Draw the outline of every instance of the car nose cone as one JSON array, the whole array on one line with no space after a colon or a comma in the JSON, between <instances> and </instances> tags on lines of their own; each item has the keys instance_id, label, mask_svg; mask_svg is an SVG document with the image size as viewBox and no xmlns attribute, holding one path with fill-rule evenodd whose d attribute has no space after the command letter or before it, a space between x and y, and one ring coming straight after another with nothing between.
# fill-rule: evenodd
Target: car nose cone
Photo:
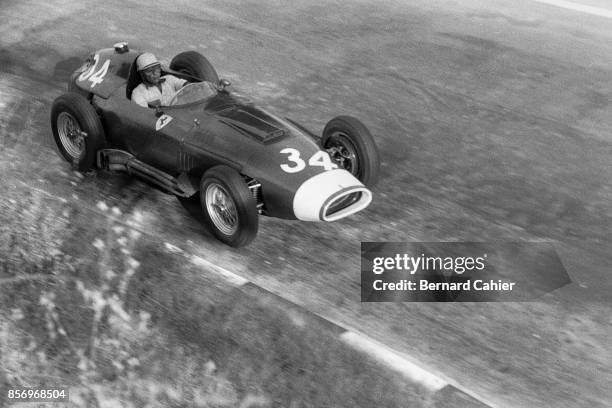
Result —
<instances>
[{"instance_id":1,"label":"car nose cone","mask_svg":"<svg viewBox=\"0 0 612 408\"><path fill-rule=\"evenodd\" d=\"M305 221L334 221L350 215L362 210L368 206L372 199L372 193L361 182L345 169L335 169L318 174L308 179L300 185L293 199L293 208L296 218Z\"/></svg>"}]
</instances>

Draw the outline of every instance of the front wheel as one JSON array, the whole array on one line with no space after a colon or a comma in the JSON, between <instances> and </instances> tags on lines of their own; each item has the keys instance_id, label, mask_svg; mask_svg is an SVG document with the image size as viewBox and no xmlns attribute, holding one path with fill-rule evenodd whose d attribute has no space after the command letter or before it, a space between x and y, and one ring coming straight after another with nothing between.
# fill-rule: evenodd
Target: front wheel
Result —
<instances>
[{"instance_id":1,"label":"front wheel","mask_svg":"<svg viewBox=\"0 0 612 408\"><path fill-rule=\"evenodd\" d=\"M205 219L217 239L233 247L241 247L251 242L256 236L258 229L258 214L255 200L241 175L235 170L228 166L220 165L207 170L202 177L200 185L200 200Z\"/></svg>"},{"instance_id":2,"label":"front wheel","mask_svg":"<svg viewBox=\"0 0 612 408\"><path fill-rule=\"evenodd\" d=\"M184 73L200 81L207 81L216 84L220 81L217 73L212 64L202 55L196 51L185 51L175 56L170 63L170 69Z\"/></svg>"},{"instance_id":3,"label":"front wheel","mask_svg":"<svg viewBox=\"0 0 612 408\"><path fill-rule=\"evenodd\" d=\"M95 167L96 154L104 145L105 138L103 126L95 110L86 98L76 93L70 92L55 98L51 110L51 123L54 139L62 156L76 168L81 171L87 171Z\"/></svg>"},{"instance_id":4,"label":"front wheel","mask_svg":"<svg viewBox=\"0 0 612 408\"><path fill-rule=\"evenodd\" d=\"M330 155L336 164L348 171L368 187L374 186L377 183L380 166L380 162L378 150L373 138L366 126L357 119L349 116L338 116L328 122L323 131L321 141L321 145Z\"/></svg>"}]
</instances>

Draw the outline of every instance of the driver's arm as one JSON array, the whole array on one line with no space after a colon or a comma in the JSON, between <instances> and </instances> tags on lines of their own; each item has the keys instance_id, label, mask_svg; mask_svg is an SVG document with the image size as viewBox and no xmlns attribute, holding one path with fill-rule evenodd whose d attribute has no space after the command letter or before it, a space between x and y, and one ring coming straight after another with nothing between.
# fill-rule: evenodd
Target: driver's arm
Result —
<instances>
[{"instance_id":1,"label":"driver's arm","mask_svg":"<svg viewBox=\"0 0 612 408\"><path fill-rule=\"evenodd\" d=\"M166 77L165 75L166 82L170 85L171 85L175 92L181 89L187 82L187 80L179 78L175 76L171 75L167 75Z\"/></svg>"},{"instance_id":2,"label":"driver's arm","mask_svg":"<svg viewBox=\"0 0 612 408\"><path fill-rule=\"evenodd\" d=\"M148 107L148 102L144 96L141 92L134 92L133 91L131 101L143 107Z\"/></svg>"}]
</instances>

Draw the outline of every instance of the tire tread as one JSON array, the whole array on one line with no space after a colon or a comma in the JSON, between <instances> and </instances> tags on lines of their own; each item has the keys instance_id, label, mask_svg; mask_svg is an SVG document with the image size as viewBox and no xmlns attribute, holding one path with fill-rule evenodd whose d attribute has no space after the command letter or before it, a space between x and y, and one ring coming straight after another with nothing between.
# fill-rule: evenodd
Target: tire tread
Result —
<instances>
[{"instance_id":1,"label":"tire tread","mask_svg":"<svg viewBox=\"0 0 612 408\"><path fill-rule=\"evenodd\" d=\"M324 147L329 137L334 132L338 130L348 133L353 141L354 141L360 157L365 162L360 164L365 170L360 179L366 186L371 187L377 184L380 167L380 161L378 149L374 140L369 130L361 121L354 117L346 115L341 115L330 120L324 128L321 140L321 146Z\"/></svg>"},{"instance_id":2,"label":"tire tread","mask_svg":"<svg viewBox=\"0 0 612 408\"><path fill-rule=\"evenodd\" d=\"M195 77L215 84L219 82L219 78L217 73L212 64L201 54L196 51L186 51L176 55L172 60L170 64L170 69L177 71L185 72Z\"/></svg>"},{"instance_id":3,"label":"tire tread","mask_svg":"<svg viewBox=\"0 0 612 408\"><path fill-rule=\"evenodd\" d=\"M97 112L87 99L81 94L74 92L68 92L55 99L52 105L50 118L54 138L62 155L67 161L71 161L70 157L66 153L60 141L57 126L57 118L61 112L67 112L73 115L78 122L82 130L87 133L85 154L78 163L78 169L81 171L87 171L95 166L96 156L98 150L103 148L105 140L105 134L103 126Z\"/></svg>"},{"instance_id":4,"label":"tire tread","mask_svg":"<svg viewBox=\"0 0 612 408\"><path fill-rule=\"evenodd\" d=\"M252 241L257 234L259 218L255 201L242 176L234 169L225 165L217 165L207 170L202 177L200 185L200 197L202 209L205 218L215 236L221 241L233 247L241 247L246 245ZM207 180L215 180L225 186L234 200L239 218L239 225L238 230L234 235L229 237L217 230L208 213L204 202L204 198Z\"/></svg>"}]
</instances>

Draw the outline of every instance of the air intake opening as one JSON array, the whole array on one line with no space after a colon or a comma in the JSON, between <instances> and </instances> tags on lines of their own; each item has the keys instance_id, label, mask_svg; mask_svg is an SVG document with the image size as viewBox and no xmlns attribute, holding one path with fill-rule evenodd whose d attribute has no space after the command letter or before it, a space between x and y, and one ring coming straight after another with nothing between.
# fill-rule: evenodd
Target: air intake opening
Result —
<instances>
[{"instance_id":1,"label":"air intake opening","mask_svg":"<svg viewBox=\"0 0 612 408\"><path fill-rule=\"evenodd\" d=\"M349 194L334 201L326 210L325 217L329 217L341 210L358 201L362 194L361 192L355 192Z\"/></svg>"},{"instance_id":2,"label":"air intake opening","mask_svg":"<svg viewBox=\"0 0 612 408\"><path fill-rule=\"evenodd\" d=\"M332 197L322 208L322 221L332 221L340 219L357 212L368 206L372 198L371 193L368 189L358 187L340 193Z\"/></svg>"}]
</instances>

